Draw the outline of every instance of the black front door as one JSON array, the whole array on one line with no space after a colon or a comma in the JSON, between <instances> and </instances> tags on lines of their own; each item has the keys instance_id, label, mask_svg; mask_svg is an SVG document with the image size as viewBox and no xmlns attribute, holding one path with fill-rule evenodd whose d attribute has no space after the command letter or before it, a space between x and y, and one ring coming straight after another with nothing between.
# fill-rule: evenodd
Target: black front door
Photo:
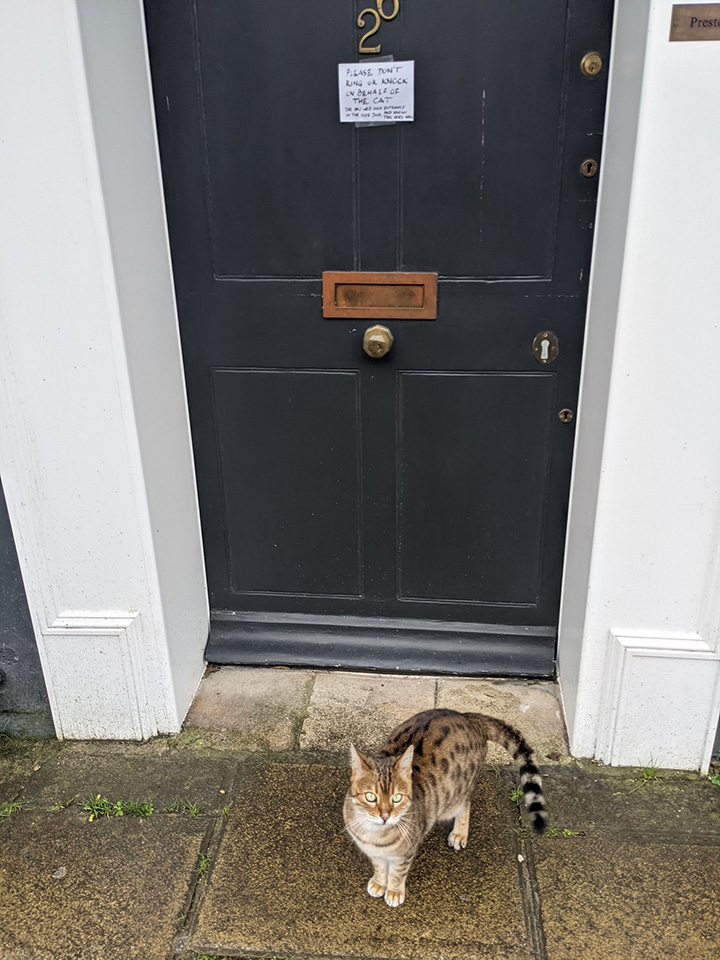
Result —
<instances>
[{"instance_id":1,"label":"black front door","mask_svg":"<svg viewBox=\"0 0 720 960\"><path fill-rule=\"evenodd\" d=\"M584 54L596 50L607 64L611 4L605 0L399 0L399 12L370 38L397 60L415 60L415 120L367 128L339 122L337 64L361 59L357 18L366 4L350 1L146 0L148 33L213 616L208 658L217 662L308 664L482 673L552 675L581 351L597 183L586 161L600 159L607 68L589 77L580 68ZM436 320L324 319L321 277L324 271L395 271L439 274ZM371 360L361 349L366 328L377 321L391 329L395 341L386 357ZM556 335L560 353L546 364L532 342L545 330Z\"/></svg>"}]
</instances>

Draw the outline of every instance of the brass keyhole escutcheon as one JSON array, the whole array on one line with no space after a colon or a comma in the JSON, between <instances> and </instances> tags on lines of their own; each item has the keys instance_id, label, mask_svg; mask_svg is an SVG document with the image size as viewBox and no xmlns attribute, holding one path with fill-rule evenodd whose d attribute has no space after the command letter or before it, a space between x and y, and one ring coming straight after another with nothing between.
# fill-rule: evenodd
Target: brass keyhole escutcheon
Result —
<instances>
[{"instance_id":1,"label":"brass keyhole escutcheon","mask_svg":"<svg viewBox=\"0 0 720 960\"><path fill-rule=\"evenodd\" d=\"M586 76L591 78L597 76L601 71L603 66L603 62L599 53L593 51L586 54L582 59L580 64L581 72Z\"/></svg>"},{"instance_id":2,"label":"brass keyhole escutcheon","mask_svg":"<svg viewBox=\"0 0 720 960\"><path fill-rule=\"evenodd\" d=\"M370 358L377 359L383 357L388 353L393 343L394 338L391 332L387 327L378 324L367 329L363 337L363 350Z\"/></svg>"},{"instance_id":3,"label":"brass keyhole escutcheon","mask_svg":"<svg viewBox=\"0 0 720 960\"><path fill-rule=\"evenodd\" d=\"M574 411L568 408L564 408L559 411L558 416L559 420L563 423L568 423L572 422L574 418Z\"/></svg>"},{"instance_id":4,"label":"brass keyhole escutcheon","mask_svg":"<svg viewBox=\"0 0 720 960\"><path fill-rule=\"evenodd\" d=\"M598 162L595 160L590 158L583 161L581 165L581 172L585 178L591 178L597 175L598 169Z\"/></svg>"},{"instance_id":5,"label":"brass keyhole escutcheon","mask_svg":"<svg viewBox=\"0 0 720 960\"><path fill-rule=\"evenodd\" d=\"M559 353L559 342L557 337L552 331L542 331L534 338L532 346L532 351L535 358L540 364L548 364L555 360Z\"/></svg>"}]
</instances>

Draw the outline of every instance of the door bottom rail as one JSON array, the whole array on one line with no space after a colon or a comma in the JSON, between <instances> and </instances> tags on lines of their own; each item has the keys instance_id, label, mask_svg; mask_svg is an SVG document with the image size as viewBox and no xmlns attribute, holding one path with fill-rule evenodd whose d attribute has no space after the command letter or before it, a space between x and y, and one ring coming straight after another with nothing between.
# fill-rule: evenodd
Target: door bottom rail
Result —
<instances>
[{"instance_id":1,"label":"door bottom rail","mask_svg":"<svg viewBox=\"0 0 720 960\"><path fill-rule=\"evenodd\" d=\"M502 625L389 618L246 612L223 612L213 614L205 657L208 662L215 664L333 668L368 671L483 676L554 677L557 628L544 626Z\"/></svg>"}]
</instances>

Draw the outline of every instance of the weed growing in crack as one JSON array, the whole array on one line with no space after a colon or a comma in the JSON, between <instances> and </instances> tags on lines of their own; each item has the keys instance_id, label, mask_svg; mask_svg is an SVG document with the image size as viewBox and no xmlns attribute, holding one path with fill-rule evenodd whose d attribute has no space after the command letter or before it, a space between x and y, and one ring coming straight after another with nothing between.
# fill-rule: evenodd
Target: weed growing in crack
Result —
<instances>
[{"instance_id":1,"label":"weed growing in crack","mask_svg":"<svg viewBox=\"0 0 720 960\"><path fill-rule=\"evenodd\" d=\"M584 836L584 831L578 831L567 828L559 828L551 824L548 825L545 833L543 839L550 838L556 838L561 837L566 838L578 836Z\"/></svg>"},{"instance_id":2,"label":"weed growing in crack","mask_svg":"<svg viewBox=\"0 0 720 960\"><path fill-rule=\"evenodd\" d=\"M175 800L170 807L170 812L179 812L188 813L191 817L196 818L198 817L201 811L200 805L196 803L191 803L184 800Z\"/></svg>"},{"instance_id":3,"label":"weed growing in crack","mask_svg":"<svg viewBox=\"0 0 720 960\"><path fill-rule=\"evenodd\" d=\"M0 803L0 821L3 821L7 819L13 814L20 811L22 807L21 803L14 801Z\"/></svg>"},{"instance_id":4,"label":"weed growing in crack","mask_svg":"<svg viewBox=\"0 0 720 960\"><path fill-rule=\"evenodd\" d=\"M154 813L154 806L150 803L134 801L117 800L113 802L99 794L82 804L81 810L89 813L88 822L92 822L103 816L107 818L113 817L132 816L143 818L149 818Z\"/></svg>"},{"instance_id":5,"label":"weed growing in crack","mask_svg":"<svg viewBox=\"0 0 720 960\"><path fill-rule=\"evenodd\" d=\"M651 783L658 783L661 779L657 774L657 767L653 762L651 757L651 761L650 765L640 767L638 776L634 778L637 781L635 786L631 789L631 793Z\"/></svg>"}]
</instances>

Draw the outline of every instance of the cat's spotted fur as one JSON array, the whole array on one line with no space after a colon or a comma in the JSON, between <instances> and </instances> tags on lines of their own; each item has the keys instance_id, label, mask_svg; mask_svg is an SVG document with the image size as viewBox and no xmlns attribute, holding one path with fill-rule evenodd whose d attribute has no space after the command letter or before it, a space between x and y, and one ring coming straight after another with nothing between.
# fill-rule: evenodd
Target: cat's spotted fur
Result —
<instances>
[{"instance_id":1,"label":"cat's spotted fur","mask_svg":"<svg viewBox=\"0 0 720 960\"><path fill-rule=\"evenodd\" d=\"M382 747L372 754L362 755L351 745L351 782L344 804L343 813L347 831L360 850L370 859L375 872L367 885L367 892L374 897L383 897L389 906L398 906L404 902L407 874L422 841L438 821L454 821L447 843L457 851L464 849L468 839L470 802L490 741L500 743L520 765L520 783L535 830L542 834L548 822L541 780L532 750L518 731L500 720L478 713L460 713L452 710L434 709L417 714L396 728Z\"/></svg>"}]
</instances>

